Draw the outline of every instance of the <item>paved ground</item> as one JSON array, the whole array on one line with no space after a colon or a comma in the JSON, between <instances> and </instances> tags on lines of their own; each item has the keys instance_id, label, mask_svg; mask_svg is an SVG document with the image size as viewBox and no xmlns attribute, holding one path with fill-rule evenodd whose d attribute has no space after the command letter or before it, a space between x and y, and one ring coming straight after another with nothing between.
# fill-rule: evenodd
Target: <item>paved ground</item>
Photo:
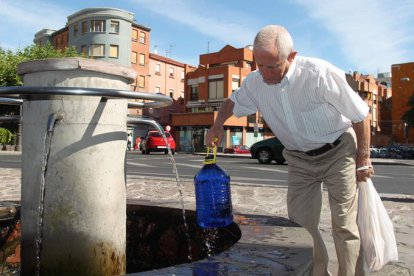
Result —
<instances>
[{"instance_id":1,"label":"paved ground","mask_svg":"<svg viewBox=\"0 0 414 276\"><path fill-rule=\"evenodd\" d=\"M303 275L301 271L311 259L311 238L303 228L294 226L287 221L286 198L286 188L279 187L257 186L253 184L249 186L232 185L232 195L235 219L242 231L242 239L227 252L211 258L207 261L173 267L151 272L144 273L139 275L193 275L194 270L202 263L215 264L216 275ZM385 206L394 224L399 254L399 262L387 265L379 272L368 274L373 276L414 275L414 195L404 195L381 194ZM183 194L184 205L186 209L194 210L195 204L193 183L187 181L178 183L173 179L160 178L156 177L152 178L132 176L127 178L127 195L129 200L148 205L164 206L181 208L180 188ZM0 201L20 200L20 180L21 174L19 169L2 169L0 171ZM330 212L328 206L327 194L324 192L324 203L320 227L327 245L331 259L330 266L331 272L335 275L337 265L335 251L331 234Z\"/></svg>"}]
</instances>

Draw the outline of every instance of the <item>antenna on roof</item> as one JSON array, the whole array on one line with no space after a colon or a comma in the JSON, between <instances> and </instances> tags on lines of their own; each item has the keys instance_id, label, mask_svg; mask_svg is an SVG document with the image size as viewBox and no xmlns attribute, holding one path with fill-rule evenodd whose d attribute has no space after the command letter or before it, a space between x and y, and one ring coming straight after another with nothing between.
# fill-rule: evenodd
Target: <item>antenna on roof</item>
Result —
<instances>
[{"instance_id":1,"label":"antenna on roof","mask_svg":"<svg viewBox=\"0 0 414 276\"><path fill-rule=\"evenodd\" d=\"M210 43L208 40L207 45L207 53L209 53Z\"/></svg>"},{"instance_id":2,"label":"antenna on roof","mask_svg":"<svg viewBox=\"0 0 414 276\"><path fill-rule=\"evenodd\" d=\"M172 48L176 46L171 44L170 45L169 51L170 57L171 59L172 53Z\"/></svg>"}]
</instances>

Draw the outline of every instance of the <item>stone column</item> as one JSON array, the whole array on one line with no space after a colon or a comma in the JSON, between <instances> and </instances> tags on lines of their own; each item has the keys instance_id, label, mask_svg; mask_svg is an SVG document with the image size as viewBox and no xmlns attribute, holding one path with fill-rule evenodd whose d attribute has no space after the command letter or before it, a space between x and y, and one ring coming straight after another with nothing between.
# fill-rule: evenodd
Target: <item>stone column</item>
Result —
<instances>
[{"instance_id":1,"label":"stone column","mask_svg":"<svg viewBox=\"0 0 414 276\"><path fill-rule=\"evenodd\" d=\"M34 95L25 100L23 106L22 175L22 235L21 239L22 251L22 275L34 275L36 268L37 246L35 241L38 237L40 200L42 195L41 184L44 178L44 210L40 259L40 273L46 275L119 275L126 273L126 206L125 165L127 99L108 99L92 96L42 96ZM79 58L65 58L26 62L19 65L18 72L23 78L24 86L55 86L130 90L129 85L137 75L132 69L106 62ZM47 151L46 138L48 120L52 113L63 117L56 122L51 133L50 152L48 158L44 157Z\"/></svg>"}]
</instances>

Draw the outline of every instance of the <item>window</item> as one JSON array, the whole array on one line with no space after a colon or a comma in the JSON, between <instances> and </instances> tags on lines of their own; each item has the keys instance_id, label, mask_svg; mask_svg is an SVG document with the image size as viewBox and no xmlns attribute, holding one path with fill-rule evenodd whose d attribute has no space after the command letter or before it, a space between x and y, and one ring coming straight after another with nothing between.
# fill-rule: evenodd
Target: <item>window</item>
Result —
<instances>
[{"instance_id":1,"label":"window","mask_svg":"<svg viewBox=\"0 0 414 276\"><path fill-rule=\"evenodd\" d=\"M143 54L139 54L139 65L140 65L144 66L145 64L145 55Z\"/></svg>"},{"instance_id":2,"label":"window","mask_svg":"<svg viewBox=\"0 0 414 276\"><path fill-rule=\"evenodd\" d=\"M83 21L82 24L82 33L86 33L87 31L87 21Z\"/></svg>"},{"instance_id":3,"label":"window","mask_svg":"<svg viewBox=\"0 0 414 276\"><path fill-rule=\"evenodd\" d=\"M135 29L133 29L132 32L132 39L133 41L137 41L138 39L138 31Z\"/></svg>"},{"instance_id":4,"label":"window","mask_svg":"<svg viewBox=\"0 0 414 276\"><path fill-rule=\"evenodd\" d=\"M191 89L190 96L190 101L197 101L198 99L198 85L192 85L190 89Z\"/></svg>"},{"instance_id":5,"label":"window","mask_svg":"<svg viewBox=\"0 0 414 276\"><path fill-rule=\"evenodd\" d=\"M209 99L220 99L224 97L224 84L223 79L215 79L213 80L209 80Z\"/></svg>"},{"instance_id":6,"label":"window","mask_svg":"<svg viewBox=\"0 0 414 276\"><path fill-rule=\"evenodd\" d=\"M161 93L161 91L160 86L156 86L155 89L156 94L157 93Z\"/></svg>"},{"instance_id":7,"label":"window","mask_svg":"<svg viewBox=\"0 0 414 276\"><path fill-rule=\"evenodd\" d=\"M169 89L169 97L172 98L174 97L174 90L173 89Z\"/></svg>"},{"instance_id":8,"label":"window","mask_svg":"<svg viewBox=\"0 0 414 276\"><path fill-rule=\"evenodd\" d=\"M145 86L145 76L140 75L138 81L138 85L140 88L144 88Z\"/></svg>"},{"instance_id":9,"label":"window","mask_svg":"<svg viewBox=\"0 0 414 276\"><path fill-rule=\"evenodd\" d=\"M105 32L105 20L92 20L91 22L91 26L90 31L93 32Z\"/></svg>"},{"instance_id":10,"label":"window","mask_svg":"<svg viewBox=\"0 0 414 276\"><path fill-rule=\"evenodd\" d=\"M81 47L81 51L82 57L88 57L88 47L86 45L82 45Z\"/></svg>"},{"instance_id":11,"label":"window","mask_svg":"<svg viewBox=\"0 0 414 276\"><path fill-rule=\"evenodd\" d=\"M110 33L112 33L119 34L119 22L117 21L111 21L110 24Z\"/></svg>"},{"instance_id":12,"label":"window","mask_svg":"<svg viewBox=\"0 0 414 276\"><path fill-rule=\"evenodd\" d=\"M114 58L118 58L119 48L119 46L117 45L110 45L109 57Z\"/></svg>"},{"instance_id":13,"label":"window","mask_svg":"<svg viewBox=\"0 0 414 276\"><path fill-rule=\"evenodd\" d=\"M181 80L182 81L184 81L185 75L184 76L184 71L182 71L180 72Z\"/></svg>"},{"instance_id":14,"label":"window","mask_svg":"<svg viewBox=\"0 0 414 276\"><path fill-rule=\"evenodd\" d=\"M139 35L139 42L143 44L145 44L146 40L146 33L142 32L140 32Z\"/></svg>"},{"instance_id":15,"label":"window","mask_svg":"<svg viewBox=\"0 0 414 276\"><path fill-rule=\"evenodd\" d=\"M180 91L180 96L183 100L184 98L184 91Z\"/></svg>"},{"instance_id":16,"label":"window","mask_svg":"<svg viewBox=\"0 0 414 276\"><path fill-rule=\"evenodd\" d=\"M104 45L98 44L93 44L91 45L90 46L90 52L89 56L94 57L103 57L104 55Z\"/></svg>"},{"instance_id":17,"label":"window","mask_svg":"<svg viewBox=\"0 0 414 276\"><path fill-rule=\"evenodd\" d=\"M174 77L174 69L175 68L171 67L169 69L169 77L172 78Z\"/></svg>"},{"instance_id":18,"label":"window","mask_svg":"<svg viewBox=\"0 0 414 276\"><path fill-rule=\"evenodd\" d=\"M239 86L239 79L235 78L233 78L232 81L232 92L234 92Z\"/></svg>"},{"instance_id":19,"label":"window","mask_svg":"<svg viewBox=\"0 0 414 276\"><path fill-rule=\"evenodd\" d=\"M76 36L78 32L78 26L79 25L75 24L73 26L73 35Z\"/></svg>"},{"instance_id":20,"label":"window","mask_svg":"<svg viewBox=\"0 0 414 276\"><path fill-rule=\"evenodd\" d=\"M160 75L160 69L161 71L160 67L161 67L159 63L158 62L155 66L155 73L158 75Z\"/></svg>"},{"instance_id":21,"label":"window","mask_svg":"<svg viewBox=\"0 0 414 276\"><path fill-rule=\"evenodd\" d=\"M131 62L134 64L138 63L137 62L137 52L134 52L134 50L131 54Z\"/></svg>"}]
</instances>

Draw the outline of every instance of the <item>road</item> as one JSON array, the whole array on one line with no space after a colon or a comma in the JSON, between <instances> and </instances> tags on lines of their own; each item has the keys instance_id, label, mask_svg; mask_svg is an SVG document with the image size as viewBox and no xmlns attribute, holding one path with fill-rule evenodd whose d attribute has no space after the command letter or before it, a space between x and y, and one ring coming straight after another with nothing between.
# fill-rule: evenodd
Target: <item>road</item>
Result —
<instances>
[{"instance_id":1,"label":"road","mask_svg":"<svg viewBox=\"0 0 414 276\"><path fill-rule=\"evenodd\" d=\"M287 165L278 165L275 163L268 165L259 164L255 159L240 157L225 158L227 157L217 157L217 163L231 175L231 183L238 184L287 186ZM414 166L398 165L383 165L379 164L374 166L376 174L372 178L374 185L379 193L407 194L414 195ZM173 167L171 159L168 155L158 154L143 155L139 153L133 152L127 154L127 174L132 175L169 177L176 177L173 173ZM174 158L180 178L192 180L194 176L202 166L203 157L190 154L175 154Z\"/></svg>"},{"instance_id":2,"label":"road","mask_svg":"<svg viewBox=\"0 0 414 276\"><path fill-rule=\"evenodd\" d=\"M231 184L268 185L287 186L287 165L278 165L275 163L268 165L262 165L253 159L241 157L234 157L230 158L222 157L217 157L218 164L226 170L231 175ZM379 193L404 194L414 195L414 166L398 165L386 165L378 164L374 166L375 174L373 178L373 182L376 188ZM148 155L144 155L136 151L127 153L127 174L154 177L168 177L175 178L173 171L173 161L168 155L153 153ZM180 179L187 180L192 180L194 176L202 166L203 156L179 153L174 155L174 159ZM14 155L0 154L0 168L21 168L21 155L12 154Z\"/></svg>"}]
</instances>

